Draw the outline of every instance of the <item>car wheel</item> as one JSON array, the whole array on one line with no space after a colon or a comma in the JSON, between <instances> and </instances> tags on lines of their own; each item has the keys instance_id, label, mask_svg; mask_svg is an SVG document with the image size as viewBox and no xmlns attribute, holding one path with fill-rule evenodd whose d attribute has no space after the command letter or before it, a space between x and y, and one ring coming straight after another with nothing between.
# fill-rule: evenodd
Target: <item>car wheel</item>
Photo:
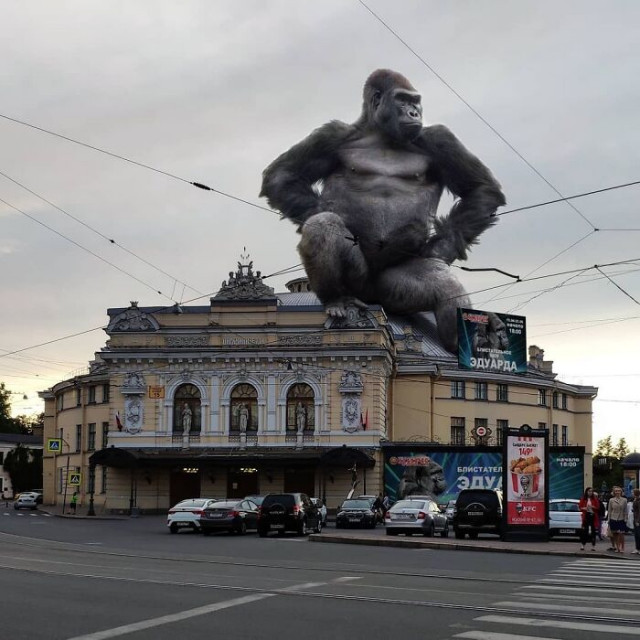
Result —
<instances>
[{"instance_id":1,"label":"car wheel","mask_svg":"<svg viewBox=\"0 0 640 640\"><path fill-rule=\"evenodd\" d=\"M478 532L476 531L470 531L468 534L470 539L475 540L478 538Z\"/></svg>"},{"instance_id":2,"label":"car wheel","mask_svg":"<svg viewBox=\"0 0 640 640\"><path fill-rule=\"evenodd\" d=\"M321 519L318 519L317 524L314 530L314 533L319 534L323 531L322 530L323 524Z\"/></svg>"},{"instance_id":3,"label":"car wheel","mask_svg":"<svg viewBox=\"0 0 640 640\"><path fill-rule=\"evenodd\" d=\"M238 535L244 535L247 533L247 529L246 522L242 521L237 530Z\"/></svg>"},{"instance_id":4,"label":"car wheel","mask_svg":"<svg viewBox=\"0 0 640 640\"><path fill-rule=\"evenodd\" d=\"M432 522L428 529L428 530L425 531L424 534L426 537L434 537L435 533L435 526L433 522Z\"/></svg>"},{"instance_id":5,"label":"car wheel","mask_svg":"<svg viewBox=\"0 0 640 640\"><path fill-rule=\"evenodd\" d=\"M178 528L175 524L171 524L169 529L171 534L177 534L178 532Z\"/></svg>"},{"instance_id":6,"label":"car wheel","mask_svg":"<svg viewBox=\"0 0 640 640\"><path fill-rule=\"evenodd\" d=\"M454 529L454 534L456 539L464 539L465 537L465 536L464 532Z\"/></svg>"},{"instance_id":7,"label":"car wheel","mask_svg":"<svg viewBox=\"0 0 640 640\"><path fill-rule=\"evenodd\" d=\"M446 524L443 530L440 535L441 535L442 538L447 538L449 534L449 529L448 524Z\"/></svg>"}]
</instances>

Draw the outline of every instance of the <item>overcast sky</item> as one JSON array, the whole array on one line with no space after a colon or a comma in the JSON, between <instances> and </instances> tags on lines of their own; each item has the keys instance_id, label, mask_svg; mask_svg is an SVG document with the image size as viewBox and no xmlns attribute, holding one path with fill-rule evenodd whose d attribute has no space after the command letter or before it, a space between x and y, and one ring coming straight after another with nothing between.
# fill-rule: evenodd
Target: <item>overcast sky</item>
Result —
<instances>
[{"instance_id":1,"label":"overcast sky","mask_svg":"<svg viewBox=\"0 0 640 640\"><path fill-rule=\"evenodd\" d=\"M640 4L632 0L485 2L365 1L386 26L357 0L118 2L33 0L28 3L2 2L0 113L113 152L184 179L198 181L258 205L262 169L279 154L330 118L353 122L360 111L362 83L379 66L401 71L422 93L426 123L444 123L489 166L504 187L508 210L559 198L550 184L566 196L640 180L640 56ZM106 325L108 307L167 304L198 298L201 305L216 291L245 246L264 275L299 263L294 226L273 214L0 118L0 171L67 212L69 217L0 174L0 377L14 393L14 414L41 410L36 393L84 367L106 340L101 329L8 357L3 354ZM522 276L591 269L472 294L474 308L526 315L529 343L541 346L561 379L600 388L594 407L594 441L610 434L640 449L640 251L639 185L565 203L506 215L484 235L465 266L498 268ZM511 282L499 273L458 274L471 293ZM630 263L602 269L623 291L590 266L626 260ZM291 275L267 280L279 292Z\"/></svg>"}]
</instances>

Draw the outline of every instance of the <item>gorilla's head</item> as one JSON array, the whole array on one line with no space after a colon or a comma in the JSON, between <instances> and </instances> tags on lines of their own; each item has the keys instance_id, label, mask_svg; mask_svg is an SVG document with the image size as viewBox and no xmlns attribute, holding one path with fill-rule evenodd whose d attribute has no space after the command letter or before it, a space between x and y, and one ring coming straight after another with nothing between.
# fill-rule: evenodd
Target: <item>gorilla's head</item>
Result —
<instances>
[{"instance_id":1,"label":"gorilla's head","mask_svg":"<svg viewBox=\"0 0 640 640\"><path fill-rule=\"evenodd\" d=\"M416 139L422 129L422 113L421 96L404 76L391 70L380 69L373 72L366 81L363 93L363 110L360 122L380 131L388 137L397 142L410 142Z\"/></svg>"}]
</instances>

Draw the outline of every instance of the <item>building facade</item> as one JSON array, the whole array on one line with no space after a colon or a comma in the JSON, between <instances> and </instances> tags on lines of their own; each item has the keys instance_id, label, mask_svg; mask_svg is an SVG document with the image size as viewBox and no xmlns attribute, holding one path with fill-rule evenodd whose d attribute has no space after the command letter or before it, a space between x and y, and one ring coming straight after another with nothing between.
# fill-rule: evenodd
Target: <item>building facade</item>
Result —
<instances>
[{"instance_id":1,"label":"building facade","mask_svg":"<svg viewBox=\"0 0 640 640\"><path fill-rule=\"evenodd\" d=\"M64 502L70 472L80 476L82 502L100 512L163 511L180 499L197 496L232 497L295 490L324 498L329 508L336 508L354 486L356 493L376 494L385 490L385 466L394 446L439 449L452 445L471 451L479 445L497 448L500 426L544 423L559 446L577 446L585 458L591 455L591 402L597 390L559 382L534 346L527 375L485 374L459 370L455 358L439 345L433 320L427 313L420 321L387 317L382 308L373 306L366 311L351 310L345 319L328 318L319 302L301 278L292 283L288 292L275 294L245 260L206 306L143 308L132 302L128 308L108 309L107 341L86 374L61 382L41 394L45 401L45 438L62 437L63 451L44 454L44 503Z\"/></svg>"}]
</instances>

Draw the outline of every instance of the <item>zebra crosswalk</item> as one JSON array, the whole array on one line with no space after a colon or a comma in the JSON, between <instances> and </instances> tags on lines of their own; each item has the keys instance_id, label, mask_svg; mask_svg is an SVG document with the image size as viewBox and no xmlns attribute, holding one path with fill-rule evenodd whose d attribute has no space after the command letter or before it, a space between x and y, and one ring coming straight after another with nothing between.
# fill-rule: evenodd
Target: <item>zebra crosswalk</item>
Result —
<instances>
[{"instance_id":1,"label":"zebra crosswalk","mask_svg":"<svg viewBox=\"0 0 640 640\"><path fill-rule=\"evenodd\" d=\"M507 615L497 614L482 615L472 620L474 628L451 636L451 639L480 640L572 640L578 637L582 640L600 640L617 635L623 637L640 637L640 561L629 559L583 558L569 561L536 582L518 587L509 597L492 603L492 607L509 609Z\"/></svg>"},{"instance_id":2,"label":"zebra crosswalk","mask_svg":"<svg viewBox=\"0 0 640 640\"><path fill-rule=\"evenodd\" d=\"M52 514L40 512L27 512L17 511L8 511L2 512L2 516L9 517L52 517Z\"/></svg>"}]
</instances>

